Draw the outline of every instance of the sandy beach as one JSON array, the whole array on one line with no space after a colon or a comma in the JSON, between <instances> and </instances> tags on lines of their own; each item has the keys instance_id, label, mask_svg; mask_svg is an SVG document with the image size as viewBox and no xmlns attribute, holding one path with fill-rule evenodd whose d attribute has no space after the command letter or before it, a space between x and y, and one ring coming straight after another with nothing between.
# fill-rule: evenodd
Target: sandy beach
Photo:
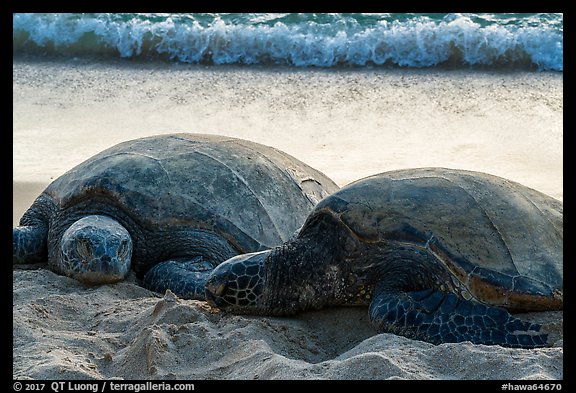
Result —
<instances>
[{"instance_id":1,"label":"sandy beach","mask_svg":"<svg viewBox=\"0 0 576 393\"><path fill-rule=\"evenodd\" d=\"M342 186L368 175L401 168L436 166L482 171L514 180L558 199L563 200L563 73L545 72L419 69L297 69L284 67L200 66L138 61L30 58L19 56L13 62L13 226L48 183L97 152L125 140L157 134L180 132L219 134L247 139L281 149L319 170ZM279 379L563 379L562 312L533 313L525 317L540 322L550 333L553 347L530 350L475 345L468 343L433 345L389 334L376 334L368 321L366 308L331 309L287 318L233 316L219 313L200 302L179 299L170 293L160 296L135 285L135 280L89 289L70 279L42 269L13 271L13 377L20 379Z\"/></svg>"}]
</instances>

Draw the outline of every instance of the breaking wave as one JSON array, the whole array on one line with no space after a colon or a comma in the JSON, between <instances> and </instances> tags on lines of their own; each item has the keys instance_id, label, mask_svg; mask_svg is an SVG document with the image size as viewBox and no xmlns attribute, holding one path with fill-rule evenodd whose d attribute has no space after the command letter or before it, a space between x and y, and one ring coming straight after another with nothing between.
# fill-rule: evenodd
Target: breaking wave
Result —
<instances>
[{"instance_id":1,"label":"breaking wave","mask_svg":"<svg viewBox=\"0 0 576 393\"><path fill-rule=\"evenodd\" d=\"M471 66L523 68L558 71L563 71L563 14L101 14L13 14L13 53L57 54L68 56L96 56L151 59L157 58L188 63L260 65L277 64L300 67L371 66L429 67L446 64L465 67Z\"/></svg>"}]
</instances>

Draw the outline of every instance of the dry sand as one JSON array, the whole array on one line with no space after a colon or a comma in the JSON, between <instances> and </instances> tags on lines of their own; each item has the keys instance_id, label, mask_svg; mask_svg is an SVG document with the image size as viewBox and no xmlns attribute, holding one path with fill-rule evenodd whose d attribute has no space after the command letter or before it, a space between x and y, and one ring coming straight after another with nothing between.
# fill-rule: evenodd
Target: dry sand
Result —
<instances>
[{"instance_id":1,"label":"dry sand","mask_svg":"<svg viewBox=\"0 0 576 393\"><path fill-rule=\"evenodd\" d=\"M441 166L484 171L514 180L563 200L562 73L401 70L303 70L248 67L211 67L121 62L96 63L83 60L44 61L19 58L13 61L13 161L13 225L42 189L54 178L92 155L120 141L155 134L177 132L217 133L248 139L280 148L318 169L342 185L368 175L392 169L425 166ZM553 347L533 350L512 349L466 343L433 345L388 334L376 334L367 320L366 308L340 308L308 313L291 318L233 316L215 312L201 302L178 299L170 293L160 297L136 285L133 281L89 289L70 279L42 269L13 271L13 378L54 379L94 378L157 379L534 379L563 379L562 312L533 313L525 317L542 322L551 335Z\"/></svg>"}]
</instances>

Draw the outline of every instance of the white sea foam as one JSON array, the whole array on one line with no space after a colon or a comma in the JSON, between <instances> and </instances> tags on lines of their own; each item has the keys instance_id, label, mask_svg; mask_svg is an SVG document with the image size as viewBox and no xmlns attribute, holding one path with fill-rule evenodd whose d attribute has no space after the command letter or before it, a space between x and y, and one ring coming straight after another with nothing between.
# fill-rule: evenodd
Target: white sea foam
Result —
<instances>
[{"instance_id":1,"label":"white sea foam","mask_svg":"<svg viewBox=\"0 0 576 393\"><path fill-rule=\"evenodd\" d=\"M332 23L320 23L309 20L297 23L276 22L272 24L258 24L235 23L216 17L210 24L202 23L192 18L184 19L169 16L155 19L131 18L126 20L106 14L79 17L74 14L15 14L13 18L13 39L15 51L31 51L52 52L75 55L81 53L116 55L124 58L145 57L160 57L188 63L243 64L283 64L302 67L310 66L329 67L341 65L358 66L391 64L406 67L428 67L446 63L465 66L472 65L521 67L532 66L540 70L563 71L563 32L546 24L535 26L529 25L481 24L467 16L458 15L440 20L419 17L405 20L384 20L366 25L344 18Z\"/></svg>"}]
</instances>

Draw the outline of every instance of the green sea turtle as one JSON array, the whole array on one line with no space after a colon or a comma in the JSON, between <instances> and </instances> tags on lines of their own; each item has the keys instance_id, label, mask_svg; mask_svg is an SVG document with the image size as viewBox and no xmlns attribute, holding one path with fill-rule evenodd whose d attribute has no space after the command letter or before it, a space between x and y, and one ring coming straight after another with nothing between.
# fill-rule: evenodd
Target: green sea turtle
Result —
<instances>
[{"instance_id":1,"label":"green sea turtle","mask_svg":"<svg viewBox=\"0 0 576 393\"><path fill-rule=\"evenodd\" d=\"M276 149L244 140L221 136L193 134L174 134L142 138L121 143L96 155L72 169L51 183L24 214L18 227L13 229L13 265L47 261L50 269L88 284L108 283L122 280L132 267L145 286L160 293L168 288L183 297L204 299L204 280L217 264L238 254L271 248L287 240L302 225L315 203L338 188L330 179L302 162Z\"/></svg>"},{"instance_id":2,"label":"green sea turtle","mask_svg":"<svg viewBox=\"0 0 576 393\"><path fill-rule=\"evenodd\" d=\"M547 335L539 332L540 326L515 318L507 311L558 310L563 308L563 206L561 202L520 184L491 175L468 171L437 168L394 170L357 181L324 198L313 210L296 238L274 249L235 257L225 262L213 271L206 284L206 298L212 305L231 312L273 315L287 315L331 305L369 305L369 318L380 332L389 332L433 343L470 341L476 343L528 348L547 345Z\"/></svg>"}]
</instances>

